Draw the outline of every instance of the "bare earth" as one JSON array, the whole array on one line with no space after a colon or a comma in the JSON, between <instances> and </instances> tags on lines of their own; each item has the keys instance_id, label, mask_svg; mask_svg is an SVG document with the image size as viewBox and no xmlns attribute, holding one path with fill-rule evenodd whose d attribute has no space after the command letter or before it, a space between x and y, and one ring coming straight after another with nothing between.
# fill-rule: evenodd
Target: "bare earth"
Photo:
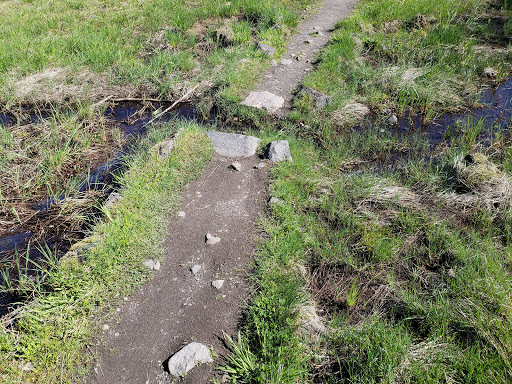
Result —
<instances>
[{"instance_id":1,"label":"bare earth","mask_svg":"<svg viewBox=\"0 0 512 384\"><path fill-rule=\"evenodd\" d=\"M120 306L118 315L108 323L109 329L105 330L96 348L97 358L87 380L91 383L113 384L130 383L168 383L175 382L203 384L216 377L220 382L221 373L214 369L225 362L222 357L228 353L223 337L223 331L232 336L236 336L244 302L249 297L248 270L259 233L255 224L268 201L268 166L260 171L252 168L261 161L255 156L239 160L242 165L241 173L227 168L235 160L216 155L200 179L188 186L181 210L187 214L185 218L175 218L169 228L165 256L160 270L155 272L154 278ZM326 0L319 11L301 24L296 35L291 38L285 58L293 58L290 65L277 65L269 70L256 90L269 91L285 98L285 107L278 113L284 115L289 111L294 90L298 88L303 75L313 68L312 62L318 52L327 42L336 23L349 13L356 0ZM197 366L181 379L174 379L162 370L163 363L182 347L193 340L208 345L216 354L213 364ZM205 245L206 233L221 237L220 244ZM216 278L225 280L223 287L217 291L211 284ZM201 269L195 277L192 273L191 267L200 263ZM309 35L314 31L321 31L320 35ZM302 56L300 61L291 55Z\"/></svg>"},{"instance_id":2,"label":"bare earth","mask_svg":"<svg viewBox=\"0 0 512 384\"><path fill-rule=\"evenodd\" d=\"M256 91L267 91L284 98L285 102L285 106L278 111L277 115L286 115L290 109L294 91L298 89L303 76L313 69L312 63L318 54L320 49L326 45L337 22L347 16L358 1L356 0L325 0L318 12L314 14L298 26L297 33L293 35L288 44L288 48L282 58L287 59L292 59L292 64L288 65L282 65L279 61L277 66L272 67L268 70L263 79L257 87ZM310 33L320 31L322 35L310 35ZM302 58L298 61L296 57ZM304 42L309 40L309 44Z\"/></svg>"},{"instance_id":3,"label":"bare earth","mask_svg":"<svg viewBox=\"0 0 512 384\"><path fill-rule=\"evenodd\" d=\"M223 342L223 331L232 336L236 335L244 300L250 296L248 289L248 270L258 232L255 223L267 204L268 177L266 168L259 170L252 168L262 160L254 156L239 160L242 166L241 173L227 168L235 160L215 155L200 179L188 186L181 209L187 214L185 218L175 218L170 226L165 255L160 271L155 271L154 278L122 304L118 317L108 323L109 327L97 346L98 359L94 370L89 378L89 383L172 383L171 377L162 370L162 363L186 344L192 341L200 342L212 348L217 355L213 364L199 366L190 371L180 383L205 383L220 372L213 372L217 366L224 364L222 356L228 352ZM206 245L205 236L208 232L221 238L218 244ZM211 282L217 279L226 280L220 291L212 287ZM193 264L200 264L202 268L195 277L191 271Z\"/></svg>"}]
</instances>

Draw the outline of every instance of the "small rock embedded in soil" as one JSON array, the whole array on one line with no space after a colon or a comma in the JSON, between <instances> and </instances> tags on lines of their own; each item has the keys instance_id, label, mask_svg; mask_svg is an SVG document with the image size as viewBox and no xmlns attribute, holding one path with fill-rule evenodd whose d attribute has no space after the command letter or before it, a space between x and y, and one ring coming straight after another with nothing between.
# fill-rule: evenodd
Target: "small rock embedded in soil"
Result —
<instances>
[{"instance_id":1,"label":"small rock embedded in soil","mask_svg":"<svg viewBox=\"0 0 512 384\"><path fill-rule=\"evenodd\" d=\"M272 67L273 66L277 66L278 65L277 61L273 59L271 62Z\"/></svg>"},{"instance_id":2,"label":"small rock embedded in soil","mask_svg":"<svg viewBox=\"0 0 512 384\"><path fill-rule=\"evenodd\" d=\"M175 142L174 139L170 139L172 140L167 140L156 144L150 149L150 153L155 156L162 159L167 159L171 154L174 147Z\"/></svg>"},{"instance_id":3,"label":"small rock embedded in soil","mask_svg":"<svg viewBox=\"0 0 512 384\"><path fill-rule=\"evenodd\" d=\"M273 58L276 52L276 48L270 46L263 43L259 43L258 45L259 49L266 53L270 58Z\"/></svg>"},{"instance_id":4,"label":"small rock embedded in soil","mask_svg":"<svg viewBox=\"0 0 512 384\"><path fill-rule=\"evenodd\" d=\"M282 59L281 62L282 65L291 65L293 62L293 60L291 59Z\"/></svg>"},{"instance_id":5,"label":"small rock embedded in soil","mask_svg":"<svg viewBox=\"0 0 512 384\"><path fill-rule=\"evenodd\" d=\"M292 158L288 141L286 140L280 140L278 141L274 141L270 143L264 156L269 160L273 162L277 162L285 160L292 161Z\"/></svg>"},{"instance_id":6,"label":"small rock embedded in soil","mask_svg":"<svg viewBox=\"0 0 512 384\"><path fill-rule=\"evenodd\" d=\"M261 162L259 163L253 167L255 168L253 169L261 169L265 167L266 165L265 163Z\"/></svg>"},{"instance_id":7,"label":"small rock embedded in soil","mask_svg":"<svg viewBox=\"0 0 512 384\"><path fill-rule=\"evenodd\" d=\"M178 217L183 218L187 215L186 214L184 211L179 211L177 214Z\"/></svg>"},{"instance_id":8,"label":"small rock embedded in soil","mask_svg":"<svg viewBox=\"0 0 512 384\"><path fill-rule=\"evenodd\" d=\"M155 270L160 270L160 266L161 266L159 261L155 261L151 259L147 260L142 264L144 265L150 269Z\"/></svg>"},{"instance_id":9,"label":"small rock embedded in soil","mask_svg":"<svg viewBox=\"0 0 512 384\"><path fill-rule=\"evenodd\" d=\"M231 164L228 168L232 170L240 172L241 170L241 164L239 162L235 162Z\"/></svg>"},{"instance_id":10,"label":"small rock embedded in soil","mask_svg":"<svg viewBox=\"0 0 512 384\"><path fill-rule=\"evenodd\" d=\"M208 348L203 344L195 342L192 342L173 355L168 361L168 370L171 375L178 377L184 375L198 364L203 363L209 363L213 362Z\"/></svg>"},{"instance_id":11,"label":"small rock embedded in soil","mask_svg":"<svg viewBox=\"0 0 512 384\"><path fill-rule=\"evenodd\" d=\"M193 266L192 266L191 271L194 275L198 275L197 274L201 269L201 265L197 264Z\"/></svg>"},{"instance_id":12,"label":"small rock embedded in soil","mask_svg":"<svg viewBox=\"0 0 512 384\"><path fill-rule=\"evenodd\" d=\"M105 324L104 324L102 328L105 332L106 331L110 329L109 325Z\"/></svg>"},{"instance_id":13,"label":"small rock embedded in soil","mask_svg":"<svg viewBox=\"0 0 512 384\"><path fill-rule=\"evenodd\" d=\"M217 289L221 289L225 281L226 280L215 280L213 281L212 282L212 286Z\"/></svg>"},{"instance_id":14,"label":"small rock embedded in soil","mask_svg":"<svg viewBox=\"0 0 512 384\"><path fill-rule=\"evenodd\" d=\"M208 233L206 236L206 244L209 245L213 245L219 243L221 239L220 237L217 237Z\"/></svg>"}]
</instances>

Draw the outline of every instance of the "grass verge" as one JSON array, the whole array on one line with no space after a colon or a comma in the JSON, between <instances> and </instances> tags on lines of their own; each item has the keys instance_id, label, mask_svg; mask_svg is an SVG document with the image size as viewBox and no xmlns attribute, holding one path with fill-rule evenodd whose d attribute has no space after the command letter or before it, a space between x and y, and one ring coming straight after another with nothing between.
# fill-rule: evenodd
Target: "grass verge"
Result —
<instances>
[{"instance_id":1,"label":"grass verge","mask_svg":"<svg viewBox=\"0 0 512 384\"><path fill-rule=\"evenodd\" d=\"M161 252L160 247L169 217L169 212L179 206L181 192L186 183L199 176L204 165L209 161L212 151L208 140L194 124L173 123L152 128L147 137L140 142L136 151L128 160L130 167L120 180L123 189L123 199L113 207L102 207L106 220L95 227L93 238L59 261L53 260L53 264L45 272L44 279L39 280L39 293L33 301L21 307L15 315L2 318L0 330L0 351L3 357L0 363L0 381L6 383L18 383L39 382L44 383L67 382L79 382L83 377L84 350L91 339L97 326L95 319L110 307L111 303L134 290L150 277L150 272L141 263L148 258L158 259ZM149 154L148 149L156 142L175 132L179 128L184 128L170 157L164 160Z\"/></svg>"}]
</instances>

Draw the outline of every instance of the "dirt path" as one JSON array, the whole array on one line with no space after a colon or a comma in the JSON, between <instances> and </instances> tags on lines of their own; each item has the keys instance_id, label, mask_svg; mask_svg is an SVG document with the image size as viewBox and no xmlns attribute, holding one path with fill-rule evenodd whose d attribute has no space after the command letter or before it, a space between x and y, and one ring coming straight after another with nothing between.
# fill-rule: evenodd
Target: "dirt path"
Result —
<instances>
[{"instance_id":1,"label":"dirt path","mask_svg":"<svg viewBox=\"0 0 512 384\"><path fill-rule=\"evenodd\" d=\"M289 112L294 91L299 87L303 76L313 69L312 63L318 54L319 50L326 45L331 36L331 32L334 30L336 23L348 15L358 0L325 0L319 10L309 18L299 25L296 34L290 39L287 50L283 56L283 59L291 60L291 64L284 65L279 62L277 66L272 67L264 75L263 79L258 86L256 91L267 91L284 98L285 102L284 106L278 111L277 115L284 116Z\"/></svg>"},{"instance_id":2,"label":"dirt path","mask_svg":"<svg viewBox=\"0 0 512 384\"><path fill-rule=\"evenodd\" d=\"M175 218L169 228L169 237L166 243L166 251L160 271L156 271L153 279L125 301L115 319L107 324L110 328L104 332L102 341L97 347L98 359L93 373L89 379L90 383L118 384L123 383L163 383L172 382L169 375L163 372L162 363L187 343L195 341L211 346L217 355L213 364L199 366L190 371L181 382L186 383L206 383L214 374L213 369L223 363L221 356L227 352L222 340L224 331L231 335L236 333L244 300L249 296L247 277L255 240L258 234L255 222L267 203L267 192L268 178L266 168L259 170L252 168L261 161L255 156L240 159L241 172L228 169L233 160L216 154L200 179L188 186L181 209L187 215L183 218ZM204 240L207 232L222 238L218 244L207 245ZM218 279L226 280L221 289L212 288L211 282ZM201 269L195 276L191 270L191 266L201 264Z\"/></svg>"}]
</instances>

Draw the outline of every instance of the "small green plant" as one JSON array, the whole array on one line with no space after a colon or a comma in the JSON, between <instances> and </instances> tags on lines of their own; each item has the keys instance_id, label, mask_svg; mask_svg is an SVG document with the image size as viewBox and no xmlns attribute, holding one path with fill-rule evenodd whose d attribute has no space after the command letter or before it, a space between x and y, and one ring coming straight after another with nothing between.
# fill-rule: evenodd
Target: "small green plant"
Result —
<instances>
[{"instance_id":1,"label":"small green plant","mask_svg":"<svg viewBox=\"0 0 512 384\"><path fill-rule=\"evenodd\" d=\"M360 294L358 292L358 288L356 285L358 278L358 276L356 276L353 281L350 289L348 290L346 298L346 303L348 307L351 307L355 305L358 298Z\"/></svg>"}]
</instances>

